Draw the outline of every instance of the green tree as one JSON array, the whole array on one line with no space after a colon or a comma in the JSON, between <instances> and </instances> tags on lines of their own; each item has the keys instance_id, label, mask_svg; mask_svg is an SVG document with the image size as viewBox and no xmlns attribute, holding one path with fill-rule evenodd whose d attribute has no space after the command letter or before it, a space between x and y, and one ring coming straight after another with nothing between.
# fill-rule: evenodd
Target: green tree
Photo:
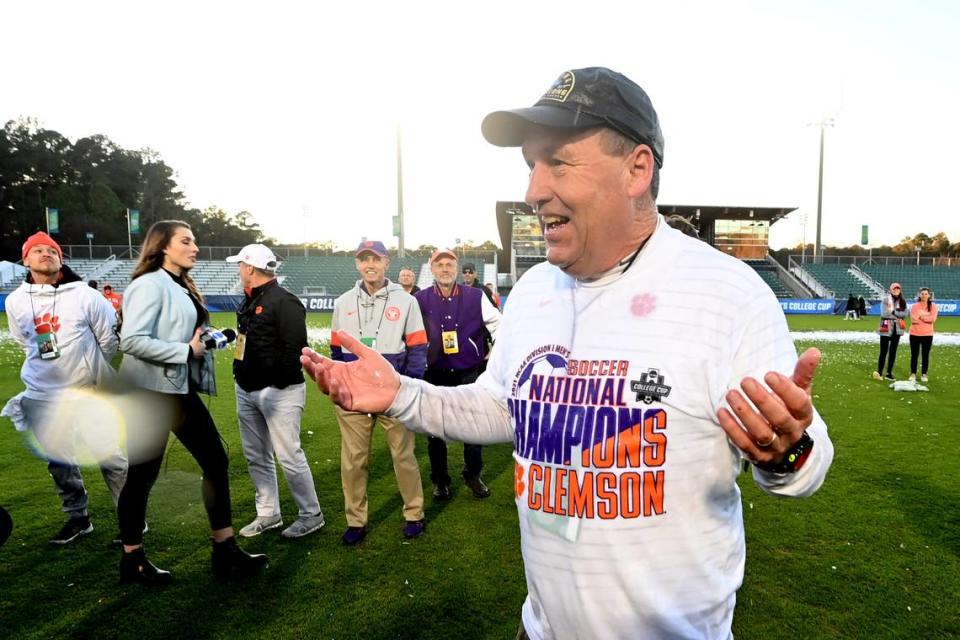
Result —
<instances>
[{"instance_id":1,"label":"green tree","mask_svg":"<svg viewBox=\"0 0 960 640\"><path fill-rule=\"evenodd\" d=\"M36 119L23 118L7 122L0 132L0 247L3 257L19 258L19 247L27 236L46 227L44 207L55 207L61 212L58 240L61 244L86 244L86 232L93 232L98 243L126 243L126 209L138 209L141 213L141 226L144 230L159 219L182 219L194 227L203 244L235 246L263 240L262 231L249 212L243 211L233 216L215 206L204 212L187 207L175 179L175 172L150 148L137 151L123 149L101 134L82 137L74 143L56 131L44 129Z\"/></svg>"}]
</instances>

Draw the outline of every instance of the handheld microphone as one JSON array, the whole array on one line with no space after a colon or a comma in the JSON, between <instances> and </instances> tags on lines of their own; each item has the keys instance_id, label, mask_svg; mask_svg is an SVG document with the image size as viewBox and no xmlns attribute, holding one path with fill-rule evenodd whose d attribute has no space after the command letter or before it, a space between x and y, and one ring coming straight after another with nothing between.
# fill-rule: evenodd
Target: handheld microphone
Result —
<instances>
[{"instance_id":1,"label":"handheld microphone","mask_svg":"<svg viewBox=\"0 0 960 640\"><path fill-rule=\"evenodd\" d=\"M235 340L237 336L236 332L232 329L217 330L211 328L202 334L201 338L206 348L211 350L224 348Z\"/></svg>"}]
</instances>

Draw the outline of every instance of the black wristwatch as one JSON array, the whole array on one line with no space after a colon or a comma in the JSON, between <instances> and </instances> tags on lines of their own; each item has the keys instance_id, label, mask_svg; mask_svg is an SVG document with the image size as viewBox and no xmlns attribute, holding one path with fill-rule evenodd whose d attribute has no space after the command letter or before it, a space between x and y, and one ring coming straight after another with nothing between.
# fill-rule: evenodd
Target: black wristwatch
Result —
<instances>
[{"instance_id":1,"label":"black wristwatch","mask_svg":"<svg viewBox=\"0 0 960 640\"><path fill-rule=\"evenodd\" d=\"M783 459L778 463L755 463L756 467L764 472L780 474L792 474L801 469L806 462L814 446L814 442L810 436L805 431L801 437L786 453Z\"/></svg>"}]
</instances>

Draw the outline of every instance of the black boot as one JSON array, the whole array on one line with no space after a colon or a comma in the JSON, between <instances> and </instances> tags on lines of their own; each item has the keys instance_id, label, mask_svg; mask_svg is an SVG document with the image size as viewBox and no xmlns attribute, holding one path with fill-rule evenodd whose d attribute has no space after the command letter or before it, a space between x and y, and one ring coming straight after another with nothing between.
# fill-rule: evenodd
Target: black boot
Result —
<instances>
[{"instance_id":1,"label":"black boot","mask_svg":"<svg viewBox=\"0 0 960 640\"><path fill-rule=\"evenodd\" d=\"M237 544L235 538L232 536L221 542L213 541L212 562L213 574L219 578L228 578L232 576L245 577L256 575L268 564L268 557L263 554L250 554L241 549Z\"/></svg>"},{"instance_id":2,"label":"black boot","mask_svg":"<svg viewBox=\"0 0 960 640\"><path fill-rule=\"evenodd\" d=\"M120 583L139 583L146 586L160 586L172 583L172 574L153 565L146 556L144 549L141 547L131 552L122 552L120 567Z\"/></svg>"}]
</instances>

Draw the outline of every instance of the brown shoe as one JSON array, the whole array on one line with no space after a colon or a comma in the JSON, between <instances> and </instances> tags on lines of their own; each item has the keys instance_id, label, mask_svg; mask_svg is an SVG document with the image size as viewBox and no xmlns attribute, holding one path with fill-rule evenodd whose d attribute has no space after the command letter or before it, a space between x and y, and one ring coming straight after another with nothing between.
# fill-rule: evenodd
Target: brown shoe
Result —
<instances>
[{"instance_id":1,"label":"brown shoe","mask_svg":"<svg viewBox=\"0 0 960 640\"><path fill-rule=\"evenodd\" d=\"M474 496L481 499L489 497L492 493L479 476L472 478L465 478L465 483L471 490Z\"/></svg>"}]
</instances>

